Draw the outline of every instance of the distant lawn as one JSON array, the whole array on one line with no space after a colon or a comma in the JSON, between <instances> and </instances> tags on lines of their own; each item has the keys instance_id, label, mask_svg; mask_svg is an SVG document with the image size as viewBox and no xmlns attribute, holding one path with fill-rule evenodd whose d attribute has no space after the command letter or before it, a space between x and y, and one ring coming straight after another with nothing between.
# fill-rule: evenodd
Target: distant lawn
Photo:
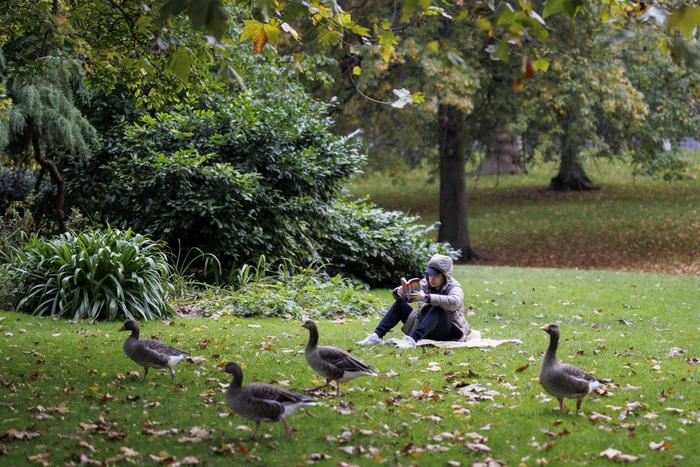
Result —
<instances>
[{"instance_id":1,"label":"distant lawn","mask_svg":"<svg viewBox=\"0 0 700 467\"><path fill-rule=\"evenodd\" d=\"M589 176L603 188L598 191L579 193L553 193L545 190L557 167L553 164L544 164L530 168L530 173L519 175L483 176L477 181L471 176L467 179L469 228L472 245L485 259L483 264L501 265L650 271L689 274L700 274L700 153L687 153L691 167L685 180L672 182L632 176L629 167L622 162L590 161L585 165ZM363 175L349 185L350 194L361 197L368 196L381 207L403 210L418 215L424 224L438 221L438 183L429 177L427 168L399 174Z\"/></svg>"},{"instance_id":2,"label":"distant lawn","mask_svg":"<svg viewBox=\"0 0 700 467\"><path fill-rule=\"evenodd\" d=\"M39 434L32 440L0 440L0 465L28 465L28 457L59 465L72 461L128 458L139 465L193 457L205 464L302 465L315 458L321 465L386 463L444 465L449 459L466 465L490 457L512 464L533 466L545 459L550 463L601 464L599 453L611 447L642 458L644 465L697 465L700 460L700 366L699 278L635 273L458 266L457 271L473 313L468 320L488 338L522 338L524 345L475 350L359 348L353 343L372 329L376 320L320 321L321 343L351 348L356 355L377 367L383 377L362 379L345 386L343 398L323 397L322 405L290 418L290 425L297 430L293 440L283 439L281 425L263 424L265 438L259 442L248 441L250 422L229 414L221 393L229 379L215 367L231 359L244 362L245 381L277 382L298 390L319 382L304 361L302 350L308 335L297 320L222 318L218 320L200 318L144 323L142 332L206 358L201 364L180 363L175 383L164 373L152 372L146 385L128 373L141 370L120 350L127 333L117 333L120 324L73 323L36 318L13 312L0 312L0 438L11 429ZM555 412L556 402L544 396L536 378L548 336L537 327L552 320L560 323L562 334L560 357L613 382L604 395L594 395L583 403L584 415ZM457 391L469 384L478 384L491 391L492 400L473 400ZM193 427L204 427L211 435L198 442L187 440ZM475 453L465 444L480 441L492 451ZM388 291L377 291L380 298L388 299Z\"/></svg>"}]
</instances>

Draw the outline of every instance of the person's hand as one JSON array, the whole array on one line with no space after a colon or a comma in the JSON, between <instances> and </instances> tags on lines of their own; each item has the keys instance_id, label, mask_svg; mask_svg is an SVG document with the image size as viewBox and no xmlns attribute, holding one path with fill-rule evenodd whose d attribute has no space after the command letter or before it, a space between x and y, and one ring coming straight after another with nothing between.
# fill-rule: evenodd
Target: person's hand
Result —
<instances>
[{"instance_id":1,"label":"person's hand","mask_svg":"<svg viewBox=\"0 0 700 467\"><path fill-rule=\"evenodd\" d=\"M425 301L425 298L426 294L422 291L418 291L409 294L409 298L413 301Z\"/></svg>"},{"instance_id":2,"label":"person's hand","mask_svg":"<svg viewBox=\"0 0 700 467\"><path fill-rule=\"evenodd\" d=\"M399 286L394 289L394 292L397 296L402 297L404 296L404 291L403 287Z\"/></svg>"}]
</instances>

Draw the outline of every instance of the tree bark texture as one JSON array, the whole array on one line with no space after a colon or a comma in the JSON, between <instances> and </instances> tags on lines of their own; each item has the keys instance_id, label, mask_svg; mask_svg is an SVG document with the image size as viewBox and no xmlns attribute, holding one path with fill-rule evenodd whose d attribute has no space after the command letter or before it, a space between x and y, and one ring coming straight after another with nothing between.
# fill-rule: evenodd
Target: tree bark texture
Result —
<instances>
[{"instance_id":1,"label":"tree bark texture","mask_svg":"<svg viewBox=\"0 0 700 467\"><path fill-rule=\"evenodd\" d=\"M35 159L43 169L48 171L57 190L55 205L55 211L59 232L62 233L66 231L65 218L65 190L64 181L54 161L42 154L39 136L35 129L31 127L31 137Z\"/></svg>"},{"instance_id":2,"label":"tree bark texture","mask_svg":"<svg viewBox=\"0 0 700 467\"><path fill-rule=\"evenodd\" d=\"M452 246L461 250L461 260L470 260L478 257L472 249L469 241L467 223L467 211L465 177L465 130L464 126L465 118L463 111L456 107L440 103L438 111L438 123L440 138L439 145L440 167L440 190L439 213L440 225L438 241L449 242Z\"/></svg>"},{"instance_id":3,"label":"tree bark texture","mask_svg":"<svg viewBox=\"0 0 700 467\"><path fill-rule=\"evenodd\" d=\"M515 135L504 128L496 129L493 139L488 143L486 154L475 171L475 174L513 174L525 172L522 160L522 152L520 143L516 135Z\"/></svg>"}]
</instances>

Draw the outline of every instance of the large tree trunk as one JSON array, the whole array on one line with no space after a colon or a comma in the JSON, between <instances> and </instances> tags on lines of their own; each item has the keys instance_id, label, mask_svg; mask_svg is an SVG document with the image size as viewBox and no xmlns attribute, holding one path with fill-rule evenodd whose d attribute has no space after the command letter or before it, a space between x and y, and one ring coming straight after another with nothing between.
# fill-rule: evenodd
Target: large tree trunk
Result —
<instances>
[{"instance_id":1,"label":"large tree trunk","mask_svg":"<svg viewBox=\"0 0 700 467\"><path fill-rule=\"evenodd\" d=\"M449 242L452 246L461 250L461 260L470 260L478 257L472 249L469 241L467 225L467 213L465 179L465 142L464 113L456 107L440 103L438 111L438 123L440 139L439 145L440 167L440 195L439 214L440 224L438 240L442 242Z\"/></svg>"},{"instance_id":2,"label":"large tree trunk","mask_svg":"<svg viewBox=\"0 0 700 467\"><path fill-rule=\"evenodd\" d=\"M521 145L516 135L503 128L496 130L492 140L488 143L486 155L481 161L474 174L514 174L524 172L521 151L522 153Z\"/></svg>"},{"instance_id":3,"label":"large tree trunk","mask_svg":"<svg viewBox=\"0 0 700 467\"><path fill-rule=\"evenodd\" d=\"M551 178L548 190L557 191L579 191L594 190L599 188L588 177L578 159L577 145L572 144L566 135L562 137L561 146L561 157L559 171L556 177Z\"/></svg>"},{"instance_id":4,"label":"large tree trunk","mask_svg":"<svg viewBox=\"0 0 700 467\"><path fill-rule=\"evenodd\" d=\"M35 159L43 169L48 171L55 186L56 186L57 192L55 207L56 218L58 226L59 232L62 233L66 231L64 205L65 207L65 192L64 181L53 160L43 155L41 151L41 146L38 133L32 128L31 130L31 137Z\"/></svg>"}]
</instances>

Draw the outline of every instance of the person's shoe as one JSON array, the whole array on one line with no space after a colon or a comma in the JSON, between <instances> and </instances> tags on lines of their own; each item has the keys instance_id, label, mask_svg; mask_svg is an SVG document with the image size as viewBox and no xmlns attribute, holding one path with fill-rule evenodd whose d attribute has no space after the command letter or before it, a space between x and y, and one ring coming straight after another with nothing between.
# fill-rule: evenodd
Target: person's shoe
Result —
<instances>
[{"instance_id":1,"label":"person's shoe","mask_svg":"<svg viewBox=\"0 0 700 467\"><path fill-rule=\"evenodd\" d=\"M397 347L403 349L415 348L416 346L416 342L411 336L405 335L402 340L399 340L396 344Z\"/></svg>"},{"instance_id":2,"label":"person's shoe","mask_svg":"<svg viewBox=\"0 0 700 467\"><path fill-rule=\"evenodd\" d=\"M363 340L357 342L357 345L365 346L378 345L382 345L384 344L384 340L375 333L377 332L374 332L370 334Z\"/></svg>"}]
</instances>

